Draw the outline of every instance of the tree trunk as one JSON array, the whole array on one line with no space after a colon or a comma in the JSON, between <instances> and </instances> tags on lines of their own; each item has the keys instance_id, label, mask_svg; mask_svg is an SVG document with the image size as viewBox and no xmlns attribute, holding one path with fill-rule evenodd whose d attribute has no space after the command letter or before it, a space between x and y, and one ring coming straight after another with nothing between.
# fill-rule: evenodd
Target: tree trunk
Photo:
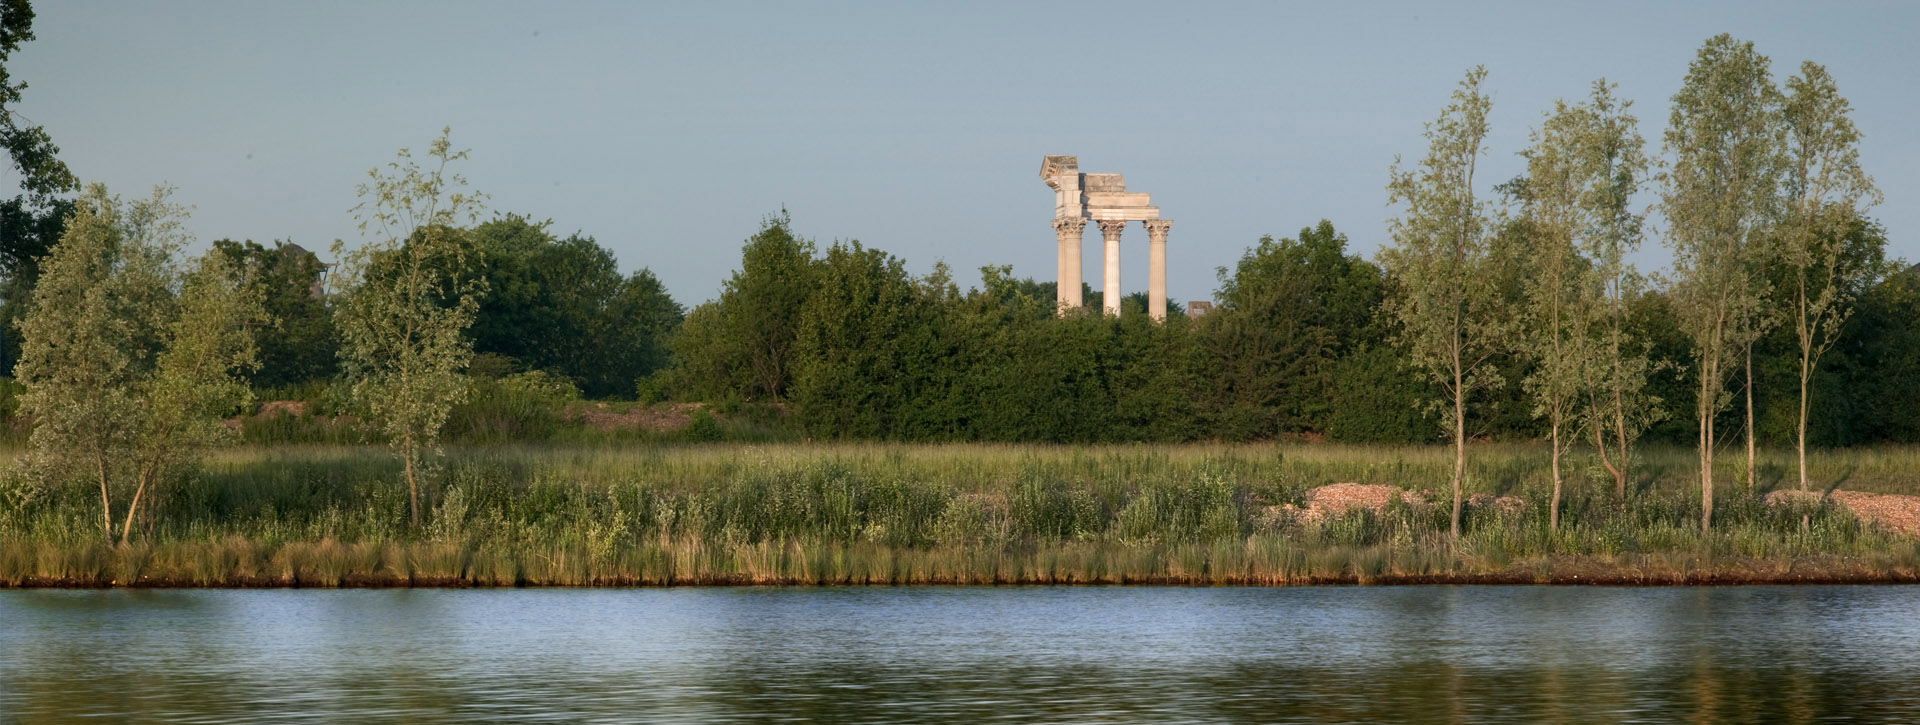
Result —
<instances>
[{"instance_id":1,"label":"tree trunk","mask_svg":"<svg viewBox=\"0 0 1920 725\"><path fill-rule=\"evenodd\" d=\"M1452 482L1453 502L1450 533L1456 539L1461 535L1463 506L1463 480L1465 468L1465 455L1464 390L1461 386L1463 375L1456 365L1455 374L1455 429L1454 433L1456 457Z\"/></svg>"},{"instance_id":2,"label":"tree trunk","mask_svg":"<svg viewBox=\"0 0 1920 725\"><path fill-rule=\"evenodd\" d=\"M1553 484L1550 506L1550 531L1557 531L1560 515L1560 504L1562 496L1561 456L1562 450L1560 435L1561 425L1556 412L1555 419L1551 426L1551 442L1552 446L1551 469Z\"/></svg>"},{"instance_id":3,"label":"tree trunk","mask_svg":"<svg viewBox=\"0 0 1920 725\"><path fill-rule=\"evenodd\" d=\"M1622 383L1615 381L1615 409L1616 443L1618 447L1617 463L1618 467L1614 472L1616 487L1616 496L1623 502L1626 496L1630 467L1624 398L1620 390Z\"/></svg>"},{"instance_id":4,"label":"tree trunk","mask_svg":"<svg viewBox=\"0 0 1920 725\"><path fill-rule=\"evenodd\" d=\"M1697 404L1702 512L1701 519L1702 534L1710 530L1713 505L1713 453L1714 433L1713 429L1714 393L1711 382L1717 375L1716 367L1704 361L1700 375L1699 400Z\"/></svg>"},{"instance_id":5,"label":"tree trunk","mask_svg":"<svg viewBox=\"0 0 1920 725\"><path fill-rule=\"evenodd\" d=\"M1747 465L1745 479L1745 484L1748 496L1753 495L1755 489L1756 471L1755 422L1753 404L1752 343L1750 342L1745 347L1744 358L1746 382L1745 389L1746 443Z\"/></svg>"},{"instance_id":6,"label":"tree trunk","mask_svg":"<svg viewBox=\"0 0 1920 725\"><path fill-rule=\"evenodd\" d=\"M104 454L96 455L97 468L103 511L103 532L106 540L110 545L113 541L113 534L107 461Z\"/></svg>"},{"instance_id":7,"label":"tree trunk","mask_svg":"<svg viewBox=\"0 0 1920 725\"><path fill-rule=\"evenodd\" d=\"M412 437L408 436L403 441L404 470L409 492L410 516L410 527L418 530L420 523L420 509L417 481L416 482L415 448Z\"/></svg>"},{"instance_id":8,"label":"tree trunk","mask_svg":"<svg viewBox=\"0 0 1920 725\"><path fill-rule=\"evenodd\" d=\"M120 544L125 547L130 541L131 534L134 528L134 521L144 494L153 476L151 469L142 471L138 484L130 502L125 521L122 528Z\"/></svg>"},{"instance_id":9,"label":"tree trunk","mask_svg":"<svg viewBox=\"0 0 1920 725\"><path fill-rule=\"evenodd\" d=\"M1797 459L1799 490L1805 493L1808 489L1806 454L1807 431L1810 401L1809 392L1809 382L1811 367L1808 351L1803 346L1801 367L1799 412L1797 430Z\"/></svg>"},{"instance_id":10,"label":"tree trunk","mask_svg":"<svg viewBox=\"0 0 1920 725\"><path fill-rule=\"evenodd\" d=\"M1594 403L1591 407L1591 427L1599 460L1603 467L1614 480L1617 500L1624 500L1624 483L1622 473L1611 458L1608 444L1605 438L1606 427L1598 405Z\"/></svg>"}]
</instances>

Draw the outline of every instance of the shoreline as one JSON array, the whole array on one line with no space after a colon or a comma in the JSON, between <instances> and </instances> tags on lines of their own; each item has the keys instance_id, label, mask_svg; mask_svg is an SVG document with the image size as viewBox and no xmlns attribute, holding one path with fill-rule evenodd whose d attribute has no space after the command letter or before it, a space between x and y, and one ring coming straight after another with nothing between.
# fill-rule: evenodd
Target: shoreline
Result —
<instances>
[{"instance_id":1,"label":"shoreline","mask_svg":"<svg viewBox=\"0 0 1920 725\"><path fill-rule=\"evenodd\" d=\"M1154 575L1089 578L1075 577L932 577L909 580L834 580L711 575L659 580L621 575L580 583L532 580L492 582L463 577L409 577L348 575L331 582L283 577L230 577L207 582L178 577L144 577L131 583L77 578L33 577L17 582L0 582L0 590L97 589L227 589L231 590L446 589L644 589L760 587L801 588L1006 587L1250 587L1511 586L1656 588L1692 586L1920 585L1920 571L1769 572L1751 571L1697 571L1642 573L1623 571L1542 574L1522 571L1479 573L1452 573L1266 577L1262 576Z\"/></svg>"}]
</instances>

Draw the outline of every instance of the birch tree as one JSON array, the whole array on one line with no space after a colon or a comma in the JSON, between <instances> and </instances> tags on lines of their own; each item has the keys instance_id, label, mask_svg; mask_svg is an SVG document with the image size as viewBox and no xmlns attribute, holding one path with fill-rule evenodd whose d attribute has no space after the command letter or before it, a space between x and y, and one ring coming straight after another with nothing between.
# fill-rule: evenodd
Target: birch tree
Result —
<instances>
[{"instance_id":1,"label":"birch tree","mask_svg":"<svg viewBox=\"0 0 1920 725\"><path fill-rule=\"evenodd\" d=\"M1415 366L1424 369L1442 389L1441 418L1452 434L1455 462L1451 483L1453 502L1450 532L1457 537L1461 532L1466 453L1468 403L1474 391L1499 383L1499 376L1488 363L1498 350L1506 327L1492 268L1496 262L1490 241L1487 203L1475 194L1476 168L1488 132L1487 115L1492 103L1481 88L1487 72L1480 66L1469 71L1436 121L1425 127L1430 149L1418 167L1403 170L1398 159L1390 171L1389 204L1404 205L1401 215L1389 222L1393 243L1381 251L1382 265L1396 281L1400 294L1387 305Z\"/></svg>"},{"instance_id":2,"label":"birch tree","mask_svg":"<svg viewBox=\"0 0 1920 725\"><path fill-rule=\"evenodd\" d=\"M256 291L216 254L202 258L197 273L183 276L174 258L189 240L183 226L185 209L170 202L164 186L147 199L127 204L97 184L87 187L62 238L45 260L40 285L20 326L23 334L22 360L14 372L27 389L21 405L36 423L30 439L31 460L37 469L56 478L88 478L100 491L102 536L128 544L142 515L165 486L199 461L204 449L231 435L219 421L251 399L238 374L253 363L252 327L264 320Z\"/></svg>"},{"instance_id":3,"label":"birch tree","mask_svg":"<svg viewBox=\"0 0 1920 725\"><path fill-rule=\"evenodd\" d=\"M1583 375L1595 351L1588 334L1593 298L1591 267L1576 249L1576 237L1584 228L1583 202L1587 167L1583 145L1589 142L1590 114L1587 108L1557 101L1540 128L1531 133L1532 146L1522 153L1527 163L1522 222L1526 241L1523 282L1525 308L1519 318L1522 324L1521 346L1535 367L1522 383L1534 402L1534 415L1547 421L1550 452L1551 496L1549 506L1549 528L1557 531L1563 490L1562 457L1572 440L1566 433L1581 419L1580 395Z\"/></svg>"},{"instance_id":4,"label":"birch tree","mask_svg":"<svg viewBox=\"0 0 1920 725\"><path fill-rule=\"evenodd\" d=\"M468 154L451 148L449 128L430 144L424 167L405 148L386 167L369 170L370 181L356 188L362 202L353 211L369 242L349 253L339 241L332 248L341 265L331 280L339 294L335 317L341 340L340 359L352 407L381 432L402 458L412 527L420 524L419 469L423 452L433 451L452 407L465 399L468 391L464 372L472 356L472 342L465 334L475 318L483 288L473 267L473 255L461 225L477 223L483 197L466 189L466 179L447 168Z\"/></svg>"},{"instance_id":5,"label":"birch tree","mask_svg":"<svg viewBox=\"0 0 1920 725\"><path fill-rule=\"evenodd\" d=\"M1632 197L1644 182L1649 166L1630 102L1614 97L1615 86L1602 79L1594 83L1588 100L1572 107L1558 102L1536 136L1529 160L1530 219L1535 227L1551 233L1536 242L1550 245L1535 256L1576 261L1563 273L1547 269L1531 277L1537 299L1548 289L1561 290L1550 297L1552 305L1533 302L1533 329L1559 330L1544 348L1534 336L1535 357L1561 361L1540 369L1568 387L1552 387L1555 394L1573 394L1578 410L1565 410L1559 415L1584 419L1602 465L1613 479L1616 499L1624 499L1630 467L1630 445L1646 427L1662 417L1658 399L1645 394L1650 365L1647 342L1633 339L1626 326L1627 308L1644 289L1644 280L1624 257L1640 244L1646 212L1633 210ZM1564 443L1555 429L1556 449ZM1550 324L1538 324L1543 314Z\"/></svg>"},{"instance_id":6,"label":"birch tree","mask_svg":"<svg viewBox=\"0 0 1920 725\"><path fill-rule=\"evenodd\" d=\"M1810 382L1822 356L1832 347L1853 307L1851 295L1879 270L1867 259L1845 253L1845 238L1865 205L1878 204L1882 199L1871 178L1859 165L1858 146L1861 136L1850 119L1850 103L1839 94L1836 83L1822 65L1804 61L1800 74L1787 79L1783 112L1787 135L1787 222L1779 235L1781 260L1790 271L1787 318L1793 329L1798 349L1799 399L1796 446L1799 491L1809 490L1806 469L1807 430L1811 397Z\"/></svg>"},{"instance_id":7,"label":"birch tree","mask_svg":"<svg viewBox=\"0 0 1920 725\"><path fill-rule=\"evenodd\" d=\"M1663 192L1662 208L1670 227L1668 238L1674 257L1674 295L1681 329L1691 338L1698 384L1696 408L1702 530L1711 527L1713 507L1713 465L1718 441L1714 418L1732 401L1725 388L1727 378L1763 330L1766 286L1755 272L1776 217L1780 170L1779 95L1771 80L1768 59L1754 51L1753 45L1722 34L1706 41L1674 99L1664 147L1673 160Z\"/></svg>"},{"instance_id":8,"label":"birch tree","mask_svg":"<svg viewBox=\"0 0 1920 725\"><path fill-rule=\"evenodd\" d=\"M151 379L143 385L142 424L135 439L133 489L121 531L122 545L129 541L143 503L158 499L164 486L179 479L203 458L205 450L234 438L222 419L252 402L252 392L240 373L256 366L255 332L266 320L260 289L223 255L208 254L200 258L196 269L186 276Z\"/></svg>"}]
</instances>

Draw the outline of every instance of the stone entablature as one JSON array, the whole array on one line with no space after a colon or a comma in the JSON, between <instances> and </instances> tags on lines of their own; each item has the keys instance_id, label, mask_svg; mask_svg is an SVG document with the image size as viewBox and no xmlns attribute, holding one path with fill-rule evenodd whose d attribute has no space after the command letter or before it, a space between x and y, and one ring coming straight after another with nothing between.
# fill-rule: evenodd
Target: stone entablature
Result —
<instances>
[{"instance_id":1,"label":"stone entablature","mask_svg":"<svg viewBox=\"0 0 1920 725\"><path fill-rule=\"evenodd\" d=\"M1081 305L1081 235L1088 220L1098 223L1104 242L1103 312L1117 316L1120 312L1120 239L1126 222L1141 221L1149 233L1149 314L1156 320L1164 320L1166 303L1165 244L1171 220L1161 219L1147 192L1126 192L1123 175L1080 173L1075 156L1045 156L1040 174L1044 182L1056 192L1054 227L1056 231L1058 255L1057 302L1063 314Z\"/></svg>"}]
</instances>

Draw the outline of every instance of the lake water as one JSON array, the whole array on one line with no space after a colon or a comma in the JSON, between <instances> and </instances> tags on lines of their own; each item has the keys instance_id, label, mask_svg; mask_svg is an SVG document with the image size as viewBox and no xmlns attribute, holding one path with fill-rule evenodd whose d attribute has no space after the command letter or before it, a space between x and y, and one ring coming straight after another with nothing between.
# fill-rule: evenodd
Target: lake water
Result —
<instances>
[{"instance_id":1,"label":"lake water","mask_svg":"<svg viewBox=\"0 0 1920 725\"><path fill-rule=\"evenodd\" d=\"M1229 589L1111 588L896 588L620 590L0 591L0 722L103 716L182 721L763 720L1279 720L1636 721L1864 718L1920 721L1920 587L1553 588L1463 587Z\"/></svg>"}]
</instances>

